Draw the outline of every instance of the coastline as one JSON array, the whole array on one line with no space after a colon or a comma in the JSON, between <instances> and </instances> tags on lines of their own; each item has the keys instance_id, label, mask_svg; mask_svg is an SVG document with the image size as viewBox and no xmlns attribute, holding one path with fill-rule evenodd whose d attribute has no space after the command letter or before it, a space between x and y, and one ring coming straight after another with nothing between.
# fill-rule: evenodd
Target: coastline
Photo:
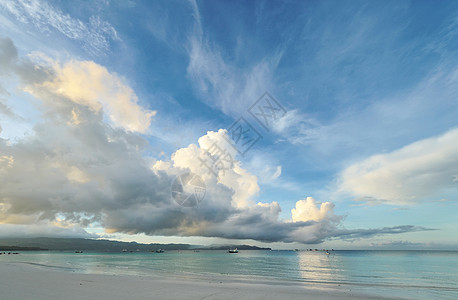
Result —
<instances>
[{"instance_id":1,"label":"coastline","mask_svg":"<svg viewBox=\"0 0 458 300\"><path fill-rule=\"evenodd\" d=\"M127 298L142 299L336 299L389 299L357 292L337 285L330 288L317 288L308 284L289 282L276 283L272 282L252 280L246 281L236 281L228 279L210 278L202 279L131 275L113 275L76 273L19 262L0 262L0 287L2 299L8 300L25 299L123 299Z\"/></svg>"}]
</instances>

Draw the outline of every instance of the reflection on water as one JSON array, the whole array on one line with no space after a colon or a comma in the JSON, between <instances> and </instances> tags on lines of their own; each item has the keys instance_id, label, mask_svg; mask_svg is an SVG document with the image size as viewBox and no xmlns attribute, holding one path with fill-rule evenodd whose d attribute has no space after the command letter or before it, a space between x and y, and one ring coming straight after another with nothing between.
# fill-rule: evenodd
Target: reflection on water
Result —
<instances>
[{"instance_id":1,"label":"reflection on water","mask_svg":"<svg viewBox=\"0 0 458 300\"><path fill-rule=\"evenodd\" d=\"M334 252L329 252L329 255L324 252L319 251L315 252L310 251L300 251L302 252L297 252L298 256L298 262L300 274L302 279L306 281L320 282L325 283L327 282L338 283L342 281L345 281L345 277L340 267L339 257L334 254Z\"/></svg>"},{"instance_id":2,"label":"reflection on water","mask_svg":"<svg viewBox=\"0 0 458 300\"><path fill-rule=\"evenodd\" d=\"M0 261L19 262L26 262L42 267L58 268L65 271L88 273L162 276L166 275L196 278L228 278L240 280L273 280L281 284L287 280L315 286L324 286L358 289L377 295L392 297L406 297L418 299L445 298L458 299L458 268L458 252L392 251L332 251L329 255L321 251L241 251L237 254L229 254L224 251L172 251L164 253L93 253L87 252L80 254L61 252L24 252L19 255L1 256Z\"/></svg>"},{"instance_id":3,"label":"reflection on water","mask_svg":"<svg viewBox=\"0 0 458 300\"><path fill-rule=\"evenodd\" d=\"M421 251L335 251L326 256L324 252L300 252L298 262L303 280L321 283L333 283L354 289L358 289L378 295L389 297L407 297L417 299L428 299L437 298L458 299L458 269L454 266L458 265L458 252L436 251L431 252Z\"/></svg>"}]
</instances>

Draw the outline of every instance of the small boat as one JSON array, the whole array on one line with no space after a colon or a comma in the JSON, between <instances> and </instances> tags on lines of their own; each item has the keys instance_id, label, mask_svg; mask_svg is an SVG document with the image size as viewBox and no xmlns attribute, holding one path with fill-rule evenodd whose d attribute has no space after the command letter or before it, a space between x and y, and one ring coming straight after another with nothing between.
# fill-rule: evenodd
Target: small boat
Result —
<instances>
[{"instance_id":1,"label":"small boat","mask_svg":"<svg viewBox=\"0 0 458 300\"><path fill-rule=\"evenodd\" d=\"M83 253L83 251L81 250L76 250L75 253Z\"/></svg>"},{"instance_id":2,"label":"small boat","mask_svg":"<svg viewBox=\"0 0 458 300\"><path fill-rule=\"evenodd\" d=\"M228 253L238 253L238 249L236 248L234 249L230 249L229 248Z\"/></svg>"},{"instance_id":3,"label":"small boat","mask_svg":"<svg viewBox=\"0 0 458 300\"><path fill-rule=\"evenodd\" d=\"M157 251L156 249L156 253L163 253L166 251L162 249L158 249Z\"/></svg>"},{"instance_id":4,"label":"small boat","mask_svg":"<svg viewBox=\"0 0 458 300\"><path fill-rule=\"evenodd\" d=\"M128 252L128 250L126 249L122 249L122 252Z\"/></svg>"}]
</instances>

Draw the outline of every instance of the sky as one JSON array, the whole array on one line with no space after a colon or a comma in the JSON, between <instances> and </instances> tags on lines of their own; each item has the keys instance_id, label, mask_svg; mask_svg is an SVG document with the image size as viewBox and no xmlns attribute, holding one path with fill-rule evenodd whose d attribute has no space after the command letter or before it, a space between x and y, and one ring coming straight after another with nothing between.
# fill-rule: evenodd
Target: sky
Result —
<instances>
[{"instance_id":1,"label":"sky","mask_svg":"<svg viewBox=\"0 0 458 300\"><path fill-rule=\"evenodd\" d=\"M142 242L186 243L203 245L239 243L277 248L400 249L458 249L458 63L458 2L454 1L170 1L90 1L0 0L0 237L37 236L102 238Z\"/></svg>"}]
</instances>

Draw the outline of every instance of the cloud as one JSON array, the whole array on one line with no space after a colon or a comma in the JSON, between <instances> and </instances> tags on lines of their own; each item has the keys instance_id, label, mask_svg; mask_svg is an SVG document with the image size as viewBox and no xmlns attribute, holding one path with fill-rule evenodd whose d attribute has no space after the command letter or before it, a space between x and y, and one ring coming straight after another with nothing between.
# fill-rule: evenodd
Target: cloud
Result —
<instances>
[{"instance_id":1,"label":"cloud","mask_svg":"<svg viewBox=\"0 0 458 300\"><path fill-rule=\"evenodd\" d=\"M289 111L282 117L277 120L273 125L273 129L277 134L281 135L280 141L285 140L293 144L305 145L309 145L315 142L319 139L322 138L321 135L325 134L324 129L325 127L321 126L317 121L303 113L301 113L298 109L294 109Z\"/></svg>"},{"instance_id":2,"label":"cloud","mask_svg":"<svg viewBox=\"0 0 458 300\"><path fill-rule=\"evenodd\" d=\"M133 90L122 82L117 76L108 72L107 69L91 61L71 61L61 65L55 62L53 64L53 70L56 76L51 80L38 84L28 88L32 93L45 91L57 95L65 97L75 102L89 107L98 113L102 108L114 124L131 131L137 132L146 133L151 123L151 119L156 113L156 111L145 110L137 104L138 99ZM74 118L77 118L77 112L73 111Z\"/></svg>"},{"instance_id":3,"label":"cloud","mask_svg":"<svg viewBox=\"0 0 458 300\"><path fill-rule=\"evenodd\" d=\"M104 54L109 48L109 44L110 40L119 40L117 33L113 26L107 22L102 20L97 16L91 16L87 23L79 19L73 18L68 14L63 13L62 11L46 2L37 0L29 0L7 1L0 1L0 5L11 14L15 16L18 21L28 24L33 24L36 28L42 32L49 32L52 30L59 32L68 38L82 42L86 51L96 55Z\"/></svg>"},{"instance_id":4,"label":"cloud","mask_svg":"<svg viewBox=\"0 0 458 300\"><path fill-rule=\"evenodd\" d=\"M195 1L189 1L192 7L195 24L193 31L190 35L188 48L189 62L187 69L188 78L192 81L197 92L209 106L216 107L226 114L234 117L238 117L242 114L269 89L272 90L275 86L273 77L273 73L282 55L281 51L269 57L259 58L256 63L246 67L246 61L239 68L235 63L230 63L223 57L223 53L215 46L206 39L202 27L198 7Z\"/></svg>"},{"instance_id":5,"label":"cloud","mask_svg":"<svg viewBox=\"0 0 458 300\"><path fill-rule=\"evenodd\" d=\"M259 187L257 183L257 177L249 173L242 167L240 162L235 161L236 155L236 150L230 146L224 138L226 131L221 129L217 132L210 131L198 140L199 146L193 145L177 150L172 156L173 166L182 169L188 169L192 172L202 177L205 181L209 181L224 185L234 193L232 199L231 205L235 207L246 207L250 202L250 198L259 193ZM215 164L213 161L220 160Z\"/></svg>"},{"instance_id":6,"label":"cloud","mask_svg":"<svg viewBox=\"0 0 458 300\"><path fill-rule=\"evenodd\" d=\"M10 146L4 140L0 140L0 151L8 155L0 166L0 223L34 225L38 222L55 222L62 218L66 223L82 227L95 223L105 228L108 233L121 232L130 234L145 233L149 235L217 237L235 239L253 239L266 242L282 241L287 242L318 243L331 238L358 238L375 235L408 232L409 228L402 230L343 231L338 228L340 217L333 214L333 204L323 203L320 208L316 208L316 202L310 198L298 202L291 221L283 221L278 218L281 211L279 203L254 203L252 198L258 190L255 176L248 173L239 165L235 165L224 174L220 171L220 178L214 177L200 165L198 158L204 151L196 145L191 145L174 153L171 163L157 162L150 168L150 162L141 155L142 140L124 131L111 129L96 118L89 124L74 126L67 123L48 120L36 126L34 136ZM193 208L180 207L171 197L170 188L174 175L187 170L197 172L206 179L207 194L200 206ZM206 139L218 139L219 133L211 132L198 141L204 144ZM94 114L88 108L84 114Z\"/></svg>"},{"instance_id":7,"label":"cloud","mask_svg":"<svg viewBox=\"0 0 458 300\"><path fill-rule=\"evenodd\" d=\"M258 179L261 184L272 185L274 186L283 184L280 179L282 172L282 166L278 163L278 159L272 155L266 152L256 151L249 161L246 161L247 169L249 169L252 173L257 174Z\"/></svg>"},{"instance_id":8,"label":"cloud","mask_svg":"<svg viewBox=\"0 0 458 300\"><path fill-rule=\"evenodd\" d=\"M151 168L150 162L141 155L143 140L121 130L116 130L103 124L99 118L89 117L95 113L90 109L72 102L56 103L58 110L52 112L70 119L71 108L61 109L62 105L73 107L78 106L84 119L92 121L77 126L52 118L36 126L34 135L12 145L0 139L0 151L6 154L0 166L0 222L10 224L35 224L41 222L55 222L62 218L66 223L83 227L93 223L101 224L108 232L145 233L150 235L199 236L241 239L254 239L262 241L296 241L314 243L329 237L315 231L319 228L325 234L332 229L324 230L326 218L319 220L308 220L304 217L298 222L286 222L279 220L280 207L278 203L254 203L252 198L259 190L255 176L249 174L237 161L229 170L219 171L219 178L212 175L197 159L206 152L199 146L211 145L213 141L220 141L224 131L210 132L199 140L199 145L191 145L175 152L170 163L156 161ZM196 208L185 208L176 204L171 197L170 188L174 175L187 170L196 172L206 179L207 193L202 204Z\"/></svg>"},{"instance_id":9,"label":"cloud","mask_svg":"<svg viewBox=\"0 0 458 300\"><path fill-rule=\"evenodd\" d=\"M431 231L436 229L410 225L403 225L401 226L387 227L375 229L353 229L355 230L342 229L335 232L334 237L344 239L353 240L357 239L368 238L376 236L380 236L390 234L399 234L411 232Z\"/></svg>"},{"instance_id":10,"label":"cloud","mask_svg":"<svg viewBox=\"0 0 458 300\"><path fill-rule=\"evenodd\" d=\"M156 111L147 110L138 105L138 99L134 91L115 74L110 73L107 69L91 61L82 61L72 60L62 64L39 53L35 53L26 58L18 58L17 51L11 40L3 37L0 41L0 64L5 72L16 74L23 83L23 89L43 101L45 105L53 105L57 98L63 98L86 107L98 114L105 113L113 124L133 132L147 133L151 122L151 118L155 115ZM72 116L71 122L79 123L83 121L77 108L72 108L71 112ZM0 106L0 112L5 112L11 114L7 107Z\"/></svg>"},{"instance_id":11,"label":"cloud","mask_svg":"<svg viewBox=\"0 0 458 300\"><path fill-rule=\"evenodd\" d=\"M2 100L0 97L0 114L2 114L10 118L15 119L21 120L22 118L15 113L9 106L2 102Z\"/></svg>"},{"instance_id":12,"label":"cloud","mask_svg":"<svg viewBox=\"0 0 458 300\"><path fill-rule=\"evenodd\" d=\"M318 209L315 201L312 197L307 197L307 199L298 201L296 204L296 208L292 209L291 214L292 212L292 219L294 222L303 221L307 221L311 220L316 221L328 220L330 221L339 222L342 217L335 216L333 210L335 206L332 202L327 202L322 203Z\"/></svg>"},{"instance_id":13,"label":"cloud","mask_svg":"<svg viewBox=\"0 0 458 300\"><path fill-rule=\"evenodd\" d=\"M458 129L453 129L439 136L421 140L389 153L372 156L345 169L341 175L340 190L349 193L362 200L369 201L378 201L394 205L411 204L437 197L456 194L458 190L458 186L454 183L454 177L458 172Z\"/></svg>"},{"instance_id":14,"label":"cloud","mask_svg":"<svg viewBox=\"0 0 458 300\"><path fill-rule=\"evenodd\" d=\"M226 63L217 50L213 49L205 42L192 38L189 52L190 62L187 69L188 76L192 81L199 95L203 96L203 100L209 105L221 109L226 115L237 116L243 113L265 92L267 87L273 88L272 79L273 67L271 63L267 61L260 62L250 69L245 70L241 68L236 68Z\"/></svg>"},{"instance_id":15,"label":"cloud","mask_svg":"<svg viewBox=\"0 0 458 300\"><path fill-rule=\"evenodd\" d=\"M62 65L53 61L43 64L18 57L10 40L2 39L0 45L1 74L17 75L25 89L35 97L42 115L30 134L14 142L0 138L0 230L20 233L26 231L32 234L41 226L46 230L68 233L73 229L84 236L84 228L95 225L105 228L107 233L121 232L130 234L143 233L150 235L218 237L232 239L251 239L268 242L288 242L317 243L334 238L356 238L384 234L394 234L422 230L416 227L388 228L365 230L345 230L340 228L342 218L334 214L332 202L322 203L318 208L315 200L308 198L297 203L291 220L280 220L281 207L278 202L266 203L257 201L259 189L257 176L251 174L236 158L236 151L225 143L226 130L210 131L193 144L175 151L168 160L160 161L144 154L149 142L137 133L146 130L137 123L138 113L147 111L137 105L133 91L102 67L90 62L73 61ZM172 198L171 185L176 175L190 171L202 177L206 186L206 197L199 206L191 208L178 205ZM207 164L220 160L228 165L217 164L217 169L209 169ZM124 116L120 110L135 112ZM103 113L107 114L110 120L104 118Z\"/></svg>"},{"instance_id":16,"label":"cloud","mask_svg":"<svg viewBox=\"0 0 458 300\"><path fill-rule=\"evenodd\" d=\"M403 249L408 248L423 248L427 245L424 243L419 243L407 241L400 240L398 241L386 241L378 243L371 243L371 247L376 248L383 248L392 250L393 249L399 248Z\"/></svg>"}]
</instances>

